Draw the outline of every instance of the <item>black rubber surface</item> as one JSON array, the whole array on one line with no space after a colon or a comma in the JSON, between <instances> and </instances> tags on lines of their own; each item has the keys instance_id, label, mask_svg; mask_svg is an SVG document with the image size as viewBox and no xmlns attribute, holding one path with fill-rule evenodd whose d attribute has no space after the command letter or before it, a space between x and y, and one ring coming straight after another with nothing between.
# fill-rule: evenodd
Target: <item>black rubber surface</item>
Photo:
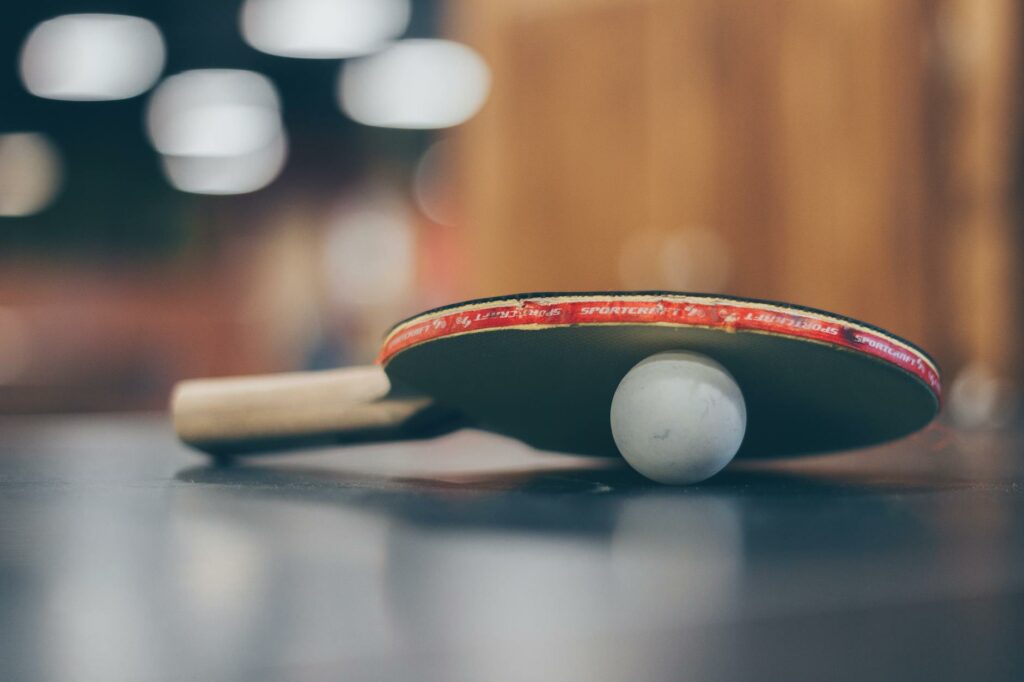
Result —
<instances>
[{"instance_id":1,"label":"black rubber surface","mask_svg":"<svg viewBox=\"0 0 1024 682\"><path fill-rule=\"evenodd\" d=\"M748 430L739 455L747 457L784 456L841 450L883 442L911 433L929 423L939 410L938 400L921 380L890 364L859 353L806 340L750 332L643 325L613 325L522 330L498 329L434 340L403 350L386 367L391 377L461 411L478 425L546 450L606 456L617 455L609 424L609 405L619 381L634 364L654 353L677 349L704 353L724 365L736 378L747 402Z\"/></svg>"}]
</instances>

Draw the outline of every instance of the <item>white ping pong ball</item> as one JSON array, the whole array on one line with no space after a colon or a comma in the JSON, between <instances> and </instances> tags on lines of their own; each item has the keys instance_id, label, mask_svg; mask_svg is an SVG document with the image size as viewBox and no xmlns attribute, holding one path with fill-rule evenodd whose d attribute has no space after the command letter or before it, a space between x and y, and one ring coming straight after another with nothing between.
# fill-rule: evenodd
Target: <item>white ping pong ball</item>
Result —
<instances>
[{"instance_id":1,"label":"white ping pong ball","mask_svg":"<svg viewBox=\"0 0 1024 682\"><path fill-rule=\"evenodd\" d=\"M613 438L621 454L634 469L649 479L665 484L687 484L702 481L717 473L731 461L741 445L746 427L746 405L738 385L729 372L714 360L699 354L681 351L671 351L650 356L633 367L623 378L617 388L611 404L610 419Z\"/></svg>"}]
</instances>

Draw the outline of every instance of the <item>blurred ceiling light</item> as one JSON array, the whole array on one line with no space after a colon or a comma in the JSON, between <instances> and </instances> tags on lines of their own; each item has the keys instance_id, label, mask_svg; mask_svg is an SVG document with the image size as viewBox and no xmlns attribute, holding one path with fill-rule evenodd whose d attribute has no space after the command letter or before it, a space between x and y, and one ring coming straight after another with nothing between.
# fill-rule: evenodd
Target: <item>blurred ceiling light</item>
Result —
<instances>
[{"instance_id":1,"label":"blurred ceiling light","mask_svg":"<svg viewBox=\"0 0 1024 682\"><path fill-rule=\"evenodd\" d=\"M113 14L68 14L42 22L30 32L22 48L20 60L20 74L25 87L34 95L50 99L88 101L116 100L134 97L149 89L160 75L165 61L165 46L160 31L152 22L138 17Z\"/></svg>"},{"instance_id":2,"label":"blurred ceiling light","mask_svg":"<svg viewBox=\"0 0 1024 682\"><path fill-rule=\"evenodd\" d=\"M451 174L452 158L451 143L445 139L432 144L422 156L416 166L413 177L413 192L416 203L425 216L435 223L450 226L456 223L452 202L452 181Z\"/></svg>"},{"instance_id":3,"label":"blurred ceiling light","mask_svg":"<svg viewBox=\"0 0 1024 682\"><path fill-rule=\"evenodd\" d=\"M287 137L282 129L268 144L261 148L246 153L233 156L177 156L167 155L162 157L162 164L165 175L174 187L183 191L201 194L219 195L242 194L256 191L270 184L281 173L287 157Z\"/></svg>"},{"instance_id":4,"label":"blurred ceiling light","mask_svg":"<svg viewBox=\"0 0 1024 682\"><path fill-rule=\"evenodd\" d=\"M358 122L371 126L416 129L435 129L455 126L469 119L480 109L487 97L490 86L490 71L482 57L470 47L452 41L428 39L398 41L380 53L345 63L340 71L338 87L339 104L345 113Z\"/></svg>"},{"instance_id":5,"label":"blurred ceiling light","mask_svg":"<svg viewBox=\"0 0 1024 682\"><path fill-rule=\"evenodd\" d=\"M259 151L269 146L281 133L280 102L274 85L264 76L253 71L230 69L201 69L188 71L167 78L155 90L148 104L146 119L147 131L154 147L164 155L195 157L235 157Z\"/></svg>"},{"instance_id":6,"label":"blurred ceiling light","mask_svg":"<svg viewBox=\"0 0 1024 682\"><path fill-rule=\"evenodd\" d=\"M385 42L399 37L408 27L411 11L409 0L246 0L241 11L241 30L246 41L257 50L279 56L303 58L342 58L367 54L376 50Z\"/></svg>"},{"instance_id":7,"label":"blurred ceiling light","mask_svg":"<svg viewBox=\"0 0 1024 682\"><path fill-rule=\"evenodd\" d=\"M324 252L326 272L331 294L339 302L349 307L359 308L397 302L411 289L415 264L414 231L404 208L400 203L385 197L377 201L370 201L337 211L331 220L331 225L325 237Z\"/></svg>"},{"instance_id":8,"label":"blurred ceiling light","mask_svg":"<svg viewBox=\"0 0 1024 682\"><path fill-rule=\"evenodd\" d=\"M62 165L59 153L46 136L36 133L16 133L0 134L0 216L18 217L31 215L40 211L50 204L56 195L61 183Z\"/></svg>"}]
</instances>

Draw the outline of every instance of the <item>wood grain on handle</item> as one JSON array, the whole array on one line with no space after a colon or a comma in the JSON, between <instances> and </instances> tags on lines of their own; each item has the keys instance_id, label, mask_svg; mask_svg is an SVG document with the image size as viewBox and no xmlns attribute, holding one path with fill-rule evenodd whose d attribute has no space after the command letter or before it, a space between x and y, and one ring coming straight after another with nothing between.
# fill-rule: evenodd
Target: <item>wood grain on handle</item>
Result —
<instances>
[{"instance_id":1,"label":"wood grain on handle","mask_svg":"<svg viewBox=\"0 0 1024 682\"><path fill-rule=\"evenodd\" d=\"M346 434L380 433L382 437L429 409L432 401L422 397L399 398L387 397L391 387L384 370L376 365L325 371L242 377L189 380L177 385L170 401L175 431L183 441L209 452L240 453L263 450L292 443L324 441L329 437L344 440Z\"/></svg>"}]
</instances>

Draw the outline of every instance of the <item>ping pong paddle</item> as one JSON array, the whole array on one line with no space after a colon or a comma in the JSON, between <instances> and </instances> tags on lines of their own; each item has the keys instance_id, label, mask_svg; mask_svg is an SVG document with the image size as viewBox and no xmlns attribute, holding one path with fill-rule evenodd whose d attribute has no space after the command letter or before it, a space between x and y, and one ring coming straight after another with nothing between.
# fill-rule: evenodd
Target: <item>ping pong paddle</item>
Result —
<instances>
[{"instance_id":1,"label":"ping pong paddle","mask_svg":"<svg viewBox=\"0 0 1024 682\"><path fill-rule=\"evenodd\" d=\"M747 405L747 429L738 457L768 457L819 453L871 445L908 434L931 422L941 406L941 384L938 366L923 350L888 332L845 317L800 306L737 297L669 292L609 292L523 294L474 300L427 311L395 325L387 335L375 365L321 372L185 381L176 386L171 407L177 433L188 444L215 455L247 454L283 447L374 439L424 437L471 425L514 437L540 449L598 456L618 455L609 424L609 406L619 381L637 362L662 351L685 350L706 355L728 369L741 389Z\"/></svg>"}]
</instances>

